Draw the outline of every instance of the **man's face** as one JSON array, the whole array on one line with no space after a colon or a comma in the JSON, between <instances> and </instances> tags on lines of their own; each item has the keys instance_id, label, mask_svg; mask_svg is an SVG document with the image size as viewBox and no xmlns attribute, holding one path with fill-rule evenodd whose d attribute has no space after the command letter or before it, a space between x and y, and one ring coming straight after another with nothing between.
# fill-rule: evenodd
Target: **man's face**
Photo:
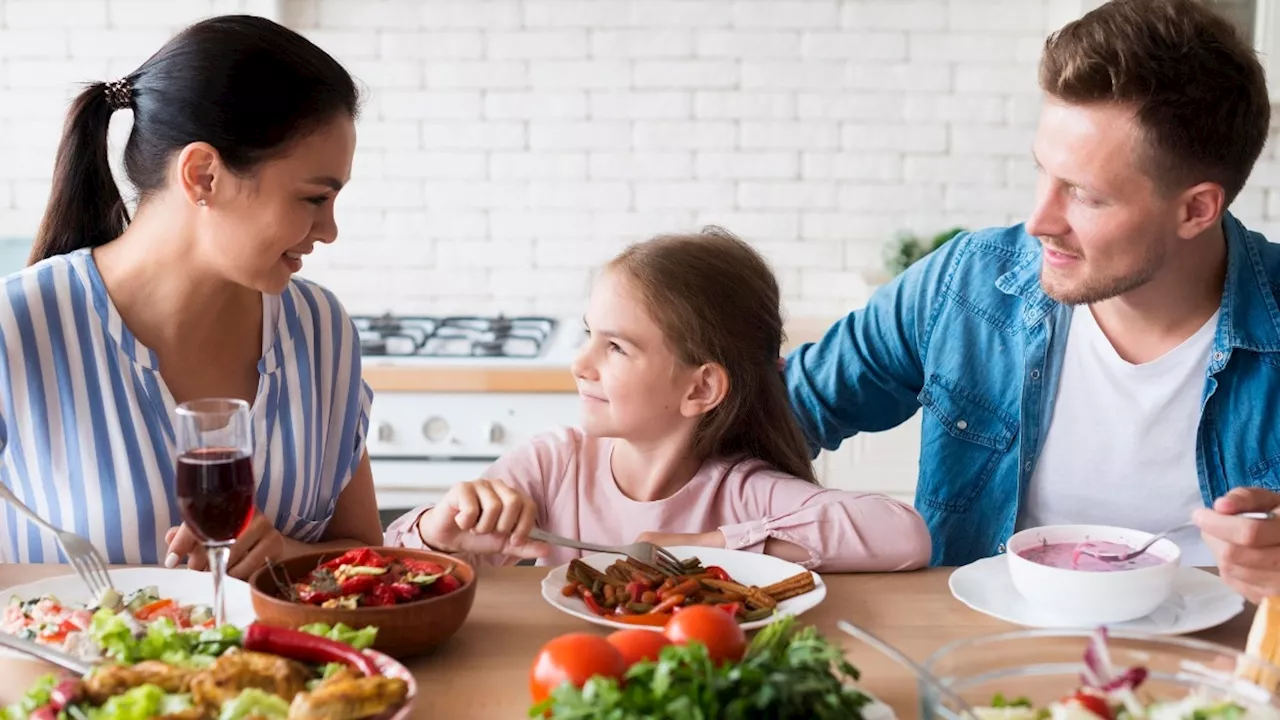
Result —
<instances>
[{"instance_id":1,"label":"man's face","mask_svg":"<svg viewBox=\"0 0 1280 720\"><path fill-rule=\"evenodd\" d=\"M1027 231L1041 240L1043 251L1041 285L1048 296L1070 305L1095 303L1124 294L1145 284L1160 272L1177 237L1178 202L1160 192L1143 163L1149 150L1131 107L1112 104L1072 105L1046 96L1033 148L1038 170L1036 205L1026 224Z\"/></svg>"}]
</instances>

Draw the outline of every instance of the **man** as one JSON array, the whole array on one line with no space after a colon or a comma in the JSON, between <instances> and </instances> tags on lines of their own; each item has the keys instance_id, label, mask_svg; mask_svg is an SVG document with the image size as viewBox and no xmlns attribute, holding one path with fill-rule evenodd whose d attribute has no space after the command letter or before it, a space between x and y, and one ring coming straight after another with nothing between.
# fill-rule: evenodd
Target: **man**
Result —
<instances>
[{"instance_id":1,"label":"man","mask_svg":"<svg viewBox=\"0 0 1280 720\"><path fill-rule=\"evenodd\" d=\"M1279 505L1280 463L1280 249L1245 229L1226 209L1243 187L1266 141L1270 106L1262 69L1250 48L1225 21L1194 0L1114 0L1048 38L1039 71L1045 98L1033 151L1039 172L1035 206L1026 224L960 235L878 291L867 306L837 323L819 343L803 345L788 358L785 372L792 402L812 445L833 449L855 432L885 430L924 410L917 504L933 532L933 564L961 564L1005 550L1002 542L1019 528L1058 523L1098 523L1158 531L1195 518L1204 534L1176 536L1188 565L1217 562L1230 583L1252 599L1280 591L1280 523L1229 517L1243 510L1271 510Z\"/></svg>"}]
</instances>

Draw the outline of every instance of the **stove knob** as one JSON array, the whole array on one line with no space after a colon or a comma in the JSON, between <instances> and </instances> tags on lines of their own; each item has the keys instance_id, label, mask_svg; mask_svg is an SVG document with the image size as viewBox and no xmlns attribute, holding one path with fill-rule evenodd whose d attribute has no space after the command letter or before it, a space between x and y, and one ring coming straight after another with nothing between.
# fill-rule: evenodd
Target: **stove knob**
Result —
<instances>
[{"instance_id":1,"label":"stove knob","mask_svg":"<svg viewBox=\"0 0 1280 720\"><path fill-rule=\"evenodd\" d=\"M448 423L444 418L437 416L433 416L424 423L422 433L430 442L440 442L448 438L450 428Z\"/></svg>"},{"instance_id":2,"label":"stove knob","mask_svg":"<svg viewBox=\"0 0 1280 720\"><path fill-rule=\"evenodd\" d=\"M489 444L502 444L505 440L506 435L504 427L500 424L496 422L492 422L487 425L487 436Z\"/></svg>"},{"instance_id":3,"label":"stove knob","mask_svg":"<svg viewBox=\"0 0 1280 720\"><path fill-rule=\"evenodd\" d=\"M380 422L377 427L377 440L382 443L388 443L392 441L394 437L394 430L391 424L387 422Z\"/></svg>"}]
</instances>

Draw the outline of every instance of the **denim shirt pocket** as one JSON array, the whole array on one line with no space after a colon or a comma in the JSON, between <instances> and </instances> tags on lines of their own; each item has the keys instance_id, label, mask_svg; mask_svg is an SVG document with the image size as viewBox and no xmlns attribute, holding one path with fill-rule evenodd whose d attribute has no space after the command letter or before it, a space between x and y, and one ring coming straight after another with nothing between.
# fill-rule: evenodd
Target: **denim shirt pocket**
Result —
<instances>
[{"instance_id":1,"label":"denim shirt pocket","mask_svg":"<svg viewBox=\"0 0 1280 720\"><path fill-rule=\"evenodd\" d=\"M1280 491L1280 454L1275 454L1265 459L1251 464L1248 469L1249 474L1252 485L1273 491Z\"/></svg>"},{"instance_id":2,"label":"denim shirt pocket","mask_svg":"<svg viewBox=\"0 0 1280 720\"><path fill-rule=\"evenodd\" d=\"M959 513L968 512L981 494L1000 462L1011 446L1018 430L1016 419L977 392L964 388L958 383L935 373L929 379L917 399L926 410L922 452L935 458L929 465L948 469L945 475L921 473L917 494L920 501L936 510Z\"/></svg>"}]
</instances>

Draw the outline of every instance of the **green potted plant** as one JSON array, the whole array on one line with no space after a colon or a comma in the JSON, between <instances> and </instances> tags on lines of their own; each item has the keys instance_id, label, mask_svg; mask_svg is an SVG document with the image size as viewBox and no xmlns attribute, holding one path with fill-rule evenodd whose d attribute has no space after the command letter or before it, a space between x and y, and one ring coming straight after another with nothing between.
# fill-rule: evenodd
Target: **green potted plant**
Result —
<instances>
[{"instance_id":1,"label":"green potted plant","mask_svg":"<svg viewBox=\"0 0 1280 720\"><path fill-rule=\"evenodd\" d=\"M892 277L900 274L913 264L935 250L960 233L964 232L964 228L956 227L936 234L927 240L907 231L899 232L886 248L885 261L886 268Z\"/></svg>"}]
</instances>

